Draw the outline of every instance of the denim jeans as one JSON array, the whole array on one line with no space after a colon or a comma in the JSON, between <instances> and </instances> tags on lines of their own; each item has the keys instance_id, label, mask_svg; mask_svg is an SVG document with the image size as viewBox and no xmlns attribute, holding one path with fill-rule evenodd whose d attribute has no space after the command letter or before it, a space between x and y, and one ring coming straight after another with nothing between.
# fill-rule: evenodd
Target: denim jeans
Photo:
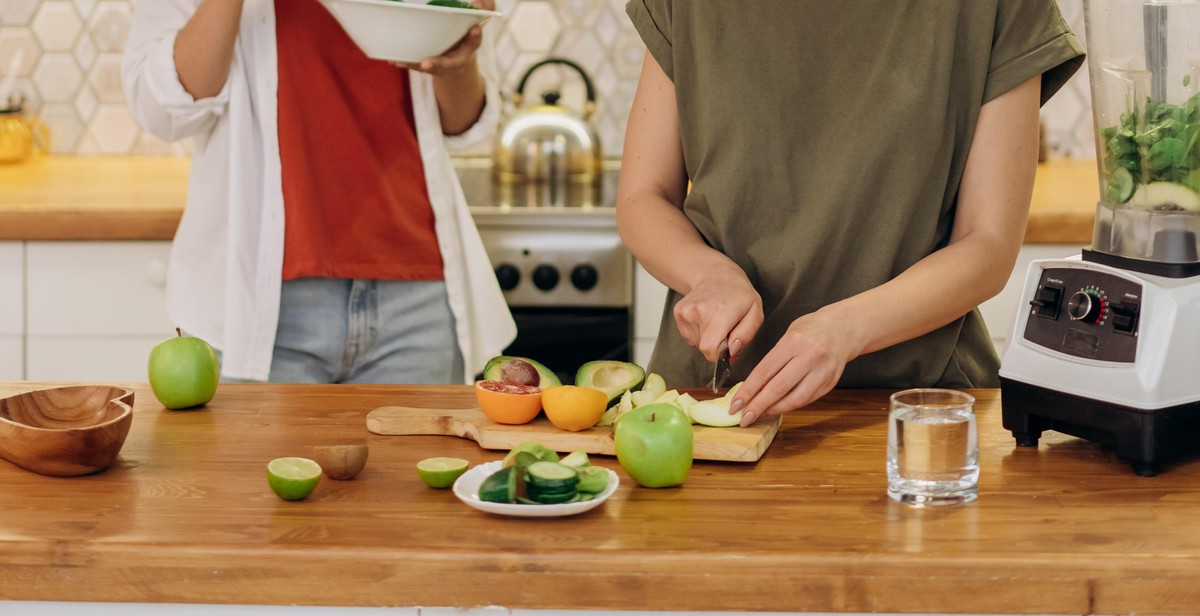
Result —
<instances>
[{"instance_id":1,"label":"denim jeans","mask_svg":"<svg viewBox=\"0 0 1200 616\"><path fill-rule=\"evenodd\" d=\"M271 382L312 383L459 384L463 382L464 369L444 281L396 281L302 278L283 282L279 321L269 378Z\"/></svg>"}]
</instances>

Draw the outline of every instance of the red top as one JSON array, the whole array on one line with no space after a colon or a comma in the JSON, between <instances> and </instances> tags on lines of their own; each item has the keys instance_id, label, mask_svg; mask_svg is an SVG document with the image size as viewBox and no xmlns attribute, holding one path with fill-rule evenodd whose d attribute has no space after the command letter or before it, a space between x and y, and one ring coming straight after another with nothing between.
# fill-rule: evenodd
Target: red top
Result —
<instances>
[{"instance_id":1,"label":"red top","mask_svg":"<svg viewBox=\"0 0 1200 616\"><path fill-rule=\"evenodd\" d=\"M285 217L284 280L310 276L373 279L438 280L444 276L409 95L409 71L367 58L318 0L275 0L278 59L278 123Z\"/></svg>"}]
</instances>

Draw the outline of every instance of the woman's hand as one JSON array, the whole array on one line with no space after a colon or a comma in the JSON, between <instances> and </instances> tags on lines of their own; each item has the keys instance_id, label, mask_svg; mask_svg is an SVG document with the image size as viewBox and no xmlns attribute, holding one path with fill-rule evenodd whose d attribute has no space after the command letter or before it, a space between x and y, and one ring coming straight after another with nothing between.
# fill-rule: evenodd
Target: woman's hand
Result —
<instances>
[{"instance_id":1,"label":"woman's hand","mask_svg":"<svg viewBox=\"0 0 1200 616\"><path fill-rule=\"evenodd\" d=\"M754 369L739 388L731 405L731 414L743 410L741 426L748 426L761 417L776 415L803 407L832 390L840 378L847 362L856 355L850 348L853 337L829 311L819 311L796 319L781 339Z\"/></svg>"},{"instance_id":2,"label":"woman's hand","mask_svg":"<svg viewBox=\"0 0 1200 616\"><path fill-rule=\"evenodd\" d=\"M761 298L743 272L730 262L727 268L713 268L696 280L690 291L674 305L675 321L683 339L690 345L699 349L710 362L716 362L720 342L728 340L731 359L736 358L745 345L754 337L764 320L764 316Z\"/></svg>"},{"instance_id":3,"label":"woman's hand","mask_svg":"<svg viewBox=\"0 0 1200 616\"><path fill-rule=\"evenodd\" d=\"M466 70L475 71L475 55L483 40L482 26L478 25L471 27L463 38L448 50L438 56L426 58L414 63L399 62L395 65L411 70L423 72L436 76L456 73ZM471 3L482 10L494 10L495 6L494 0L475 0Z\"/></svg>"}]
</instances>

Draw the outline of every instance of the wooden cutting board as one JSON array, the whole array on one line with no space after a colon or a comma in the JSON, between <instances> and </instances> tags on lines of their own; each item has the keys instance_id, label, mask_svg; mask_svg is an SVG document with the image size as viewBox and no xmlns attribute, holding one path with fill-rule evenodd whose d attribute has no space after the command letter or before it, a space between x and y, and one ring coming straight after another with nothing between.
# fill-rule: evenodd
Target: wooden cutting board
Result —
<instances>
[{"instance_id":1,"label":"wooden cutting board","mask_svg":"<svg viewBox=\"0 0 1200 616\"><path fill-rule=\"evenodd\" d=\"M479 408L450 409L386 406L372 410L367 417L367 427L370 432L382 435L449 435L473 440L487 450L508 450L525 441L536 441L557 452L567 452L582 449L591 454L616 455L611 427L599 427L577 432L562 431L540 416L530 423L519 425L501 424L488 420ZM781 415L757 422L751 427L718 428L694 425L694 459L741 462L755 462L763 455L777 433L781 422Z\"/></svg>"}]
</instances>

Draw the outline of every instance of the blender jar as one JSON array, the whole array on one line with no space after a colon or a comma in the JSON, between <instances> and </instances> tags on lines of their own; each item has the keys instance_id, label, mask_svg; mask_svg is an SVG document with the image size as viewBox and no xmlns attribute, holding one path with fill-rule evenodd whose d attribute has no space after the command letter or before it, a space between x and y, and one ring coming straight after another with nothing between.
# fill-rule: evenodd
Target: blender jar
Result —
<instances>
[{"instance_id":1,"label":"blender jar","mask_svg":"<svg viewBox=\"0 0 1200 616\"><path fill-rule=\"evenodd\" d=\"M1200 0L1084 0L1089 69L1095 123L1101 199L1097 206L1092 253L1102 253L1098 259L1124 268L1177 277L1194 275L1200 262Z\"/></svg>"}]
</instances>

